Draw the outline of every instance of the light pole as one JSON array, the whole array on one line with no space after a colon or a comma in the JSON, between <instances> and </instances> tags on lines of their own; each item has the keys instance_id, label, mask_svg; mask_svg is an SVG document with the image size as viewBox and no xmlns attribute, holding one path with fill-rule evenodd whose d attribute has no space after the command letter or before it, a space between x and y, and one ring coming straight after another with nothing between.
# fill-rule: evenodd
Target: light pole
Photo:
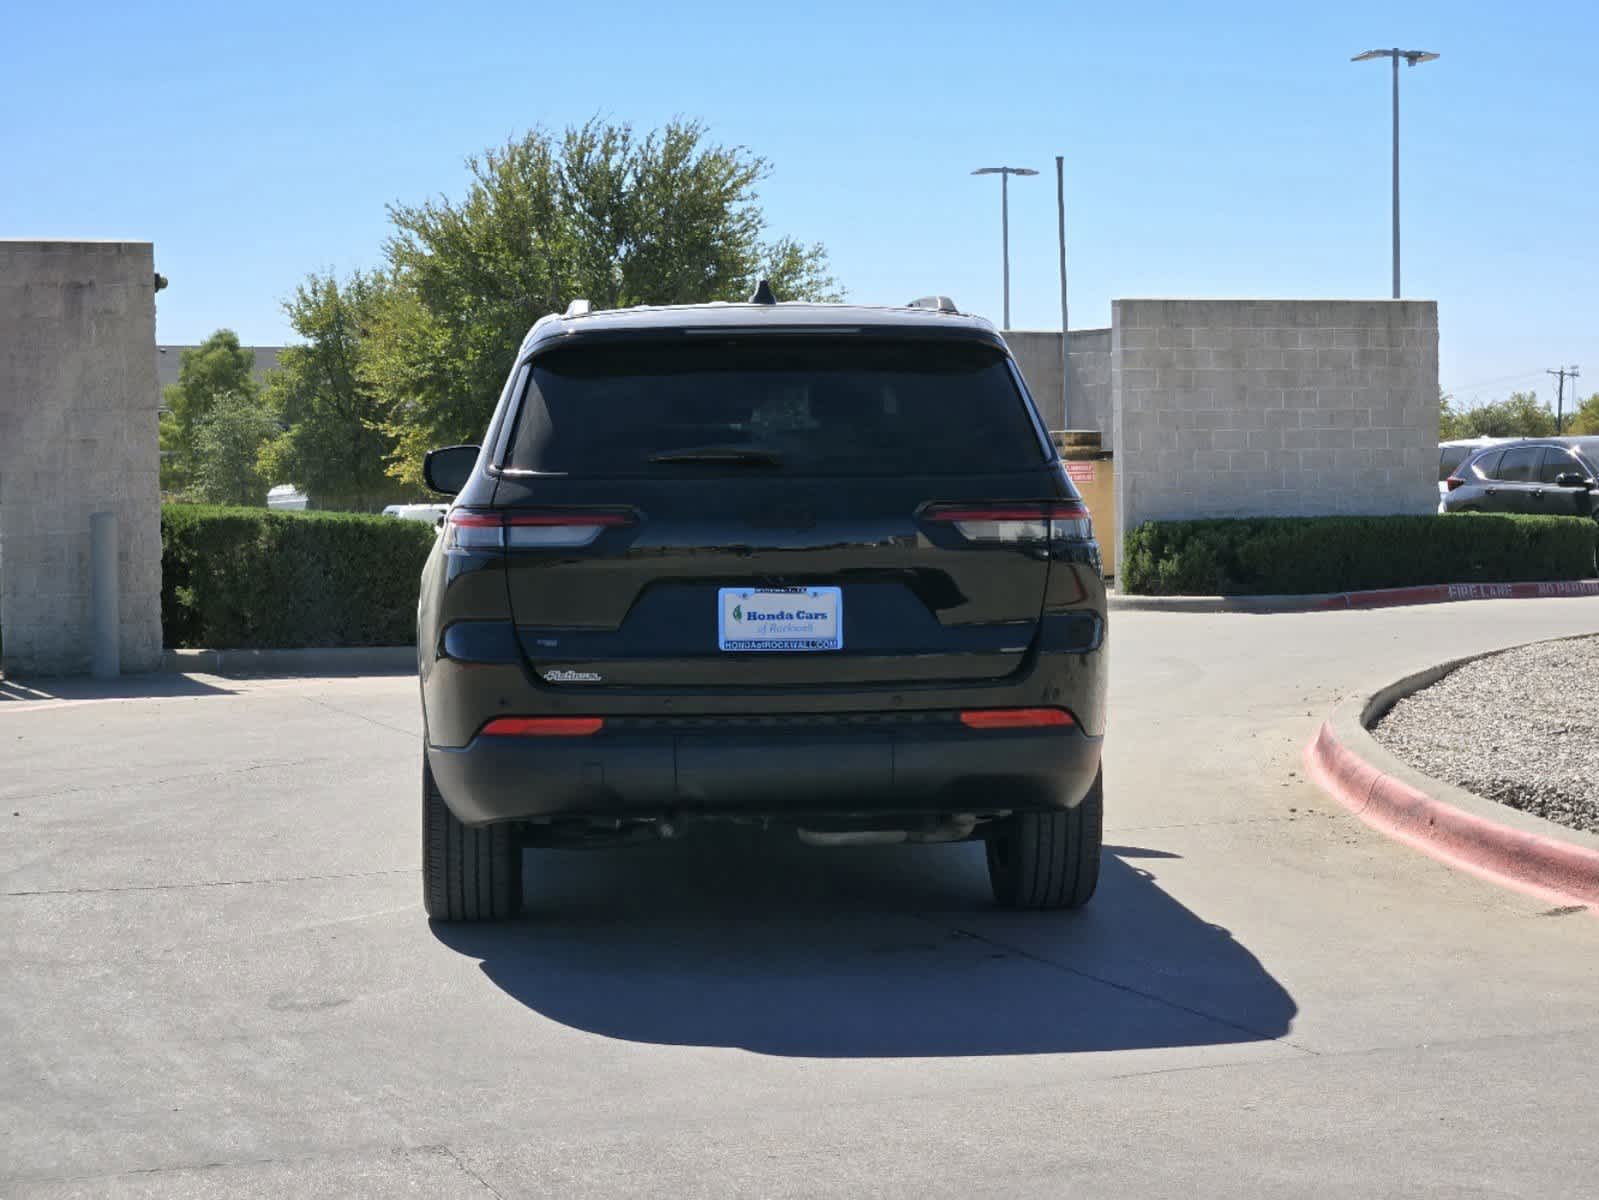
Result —
<instances>
[{"instance_id":1,"label":"light pole","mask_svg":"<svg viewBox=\"0 0 1599 1200\"><path fill-rule=\"evenodd\" d=\"M1358 62L1387 57L1392 59L1392 297L1397 300L1401 294L1400 269L1400 195L1399 172L1399 62L1403 58L1412 68L1420 62L1432 61L1440 57L1438 53L1417 50L1374 49L1355 56L1350 61Z\"/></svg>"},{"instance_id":2,"label":"light pole","mask_svg":"<svg viewBox=\"0 0 1599 1200\"><path fill-rule=\"evenodd\" d=\"M1003 328L1010 329L1009 267L1008 240L1008 179L1011 175L1024 176L1034 176L1039 173L1033 169L1002 166L981 168L970 172L974 175L984 175L999 174L1002 180L1002 243L1004 295L1003 306Z\"/></svg>"},{"instance_id":3,"label":"light pole","mask_svg":"<svg viewBox=\"0 0 1599 1200\"><path fill-rule=\"evenodd\" d=\"M1065 228L1063 156L1056 155L1058 235L1059 263L1062 321L1062 429L1070 429L1070 383L1069 334L1067 288L1067 270Z\"/></svg>"}]
</instances>

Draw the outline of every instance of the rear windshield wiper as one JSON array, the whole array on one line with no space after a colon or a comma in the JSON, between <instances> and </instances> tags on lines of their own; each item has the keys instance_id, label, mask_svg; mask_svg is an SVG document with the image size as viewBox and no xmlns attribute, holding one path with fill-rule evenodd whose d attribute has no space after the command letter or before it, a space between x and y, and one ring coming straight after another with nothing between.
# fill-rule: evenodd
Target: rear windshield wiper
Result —
<instances>
[{"instance_id":1,"label":"rear windshield wiper","mask_svg":"<svg viewBox=\"0 0 1599 1200\"><path fill-rule=\"evenodd\" d=\"M783 460L781 454L773 450L739 446L719 446L713 445L664 451L650 455L647 461L651 463L673 464L678 463L700 463L763 466L780 466Z\"/></svg>"}]
</instances>

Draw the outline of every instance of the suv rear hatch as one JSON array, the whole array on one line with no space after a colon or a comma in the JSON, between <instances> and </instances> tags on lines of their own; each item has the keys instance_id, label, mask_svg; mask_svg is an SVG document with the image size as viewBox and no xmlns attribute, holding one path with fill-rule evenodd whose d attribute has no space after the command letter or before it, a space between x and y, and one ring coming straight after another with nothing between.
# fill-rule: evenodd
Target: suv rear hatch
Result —
<instances>
[{"instance_id":1,"label":"suv rear hatch","mask_svg":"<svg viewBox=\"0 0 1599 1200\"><path fill-rule=\"evenodd\" d=\"M534 359L493 501L504 526L510 607L528 664L547 685L576 689L718 689L920 684L1000 679L1021 667L1037 632L1049 568L1048 553L1026 534L1073 497L1003 350L988 343L924 338L722 334L592 342L558 347Z\"/></svg>"}]
</instances>

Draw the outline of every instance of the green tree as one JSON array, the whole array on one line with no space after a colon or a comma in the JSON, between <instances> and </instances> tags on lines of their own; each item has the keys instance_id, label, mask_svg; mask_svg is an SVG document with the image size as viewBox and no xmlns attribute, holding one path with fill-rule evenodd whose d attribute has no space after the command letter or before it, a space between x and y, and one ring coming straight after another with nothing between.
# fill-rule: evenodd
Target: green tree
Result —
<instances>
[{"instance_id":1,"label":"green tree","mask_svg":"<svg viewBox=\"0 0 1599 1200\"><path fill-rule=\"evenodd\" d=\"M1439 400L1439 442L1468 438L1474 435L1469 433L1464 413L1453 407L1453 397L1440 389Z\"/></svg>"},{"instance_id":2,"label":"green tree","mask_svg":"<svg viewBox=\"0 0 1599 1200\"><path fill-rule=\"evenodd\" d=\"M1595 392L1579 404L1575 411L1567 416L1563 433L1572 436L1599 436L1599 392Z\"/></svg>"},{"instance_id":3,"label":"green tree","mask_svg":"<svg viewBox=\"0 0 1599 1200\"><path fill-rule=\"evenodd\" d=\"M183 493L197 478L197 432L200 423L221 397L231 395L255 399L260 391L253 378L254 352L241 347L237 335L229 329L218 329L199 346L182 351L179 381L165 389L163 396L165 410L160 417L161 485L165 492Z\"/></svg>"},{"instance_id":4,"label":"green tree","mask_svg":"<svg viewBox=\"0 0 1599 1200\"><path fill-rule=\"evenodd\" d=\"M556 136L540 129L467 160L471 179L464 198L389 207L393 232L384 246L392 282L377 305L361 371L376 389L393 446L388 470L399 480L415 484L426 448L480 437L518 345L533 320L582 296L603 307L743 299L764 276L782 299L835 299L840 295L822 248L781 237L769 241L755 186L769 173L769 163L742 147L714 144L698 122L675 122L641 137L628 125L592 120Z\"/></svg>"},{"instance_id":5,"label":"green tree","mask_svg":"<svg viewBox=\"0 0 1599 1200\"><path fill-rule=\"evenodd\" d=\"M264 391L268 406L285 428L263 446L258 469L269 484L293 483L310 494L318 506L367 510L408 495L384 470L394 442L382 429L383 414L377 391L361 370L374 312L386 287L382 277L356 272L342 282L331 275L310 274L284 305L284 311L303 344L286 347L279 355L279 368L268 376Z\"/></svg>"},{"instance_id":6,"label":"green tree","mask_svg":"<svg viewBox=\"0 0 1599 1200\"><path fill-rule=\"evenodd\" d=\"M194 437L195 465L190 492L201 502L220 504L264 505L268 485L256 468L263 445L278 431L277 423L255 394L230 392L214 398L208 410L195 422Z\"/></svg>"},{"instance_id":7,"label":"green tree","mask_svg":"<svg viewBox=\"0 0 1599 1200\"><path fill-rule=\"evenodd\" d=\"M1440 437L1447 428L1455 438L1491 437L1533 437L1554 435L1555 429L1555 416L1549 409L1538 402L1535 393L1517 392L1504 401L1492 402L1454 413L1445 405L1441 412Z\"/></svg>"}]
</instances>

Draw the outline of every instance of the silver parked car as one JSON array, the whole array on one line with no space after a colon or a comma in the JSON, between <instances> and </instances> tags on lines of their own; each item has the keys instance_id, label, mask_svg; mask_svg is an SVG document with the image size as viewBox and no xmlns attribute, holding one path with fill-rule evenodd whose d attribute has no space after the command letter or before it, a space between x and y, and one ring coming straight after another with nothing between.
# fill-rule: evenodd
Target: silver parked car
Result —
<instances>
[{"instance_id":1,"label":"silver parked car","mask_svg":"<svg viewBox=\"0 0 1599 1200\"><path fill-rule=\"evenodd\" d=\"M1599 437L1528 439L1478 450L1447 478L1443 507L1444 512L1475 511L1599 517Z\"/></svg>"}]
</instances>

